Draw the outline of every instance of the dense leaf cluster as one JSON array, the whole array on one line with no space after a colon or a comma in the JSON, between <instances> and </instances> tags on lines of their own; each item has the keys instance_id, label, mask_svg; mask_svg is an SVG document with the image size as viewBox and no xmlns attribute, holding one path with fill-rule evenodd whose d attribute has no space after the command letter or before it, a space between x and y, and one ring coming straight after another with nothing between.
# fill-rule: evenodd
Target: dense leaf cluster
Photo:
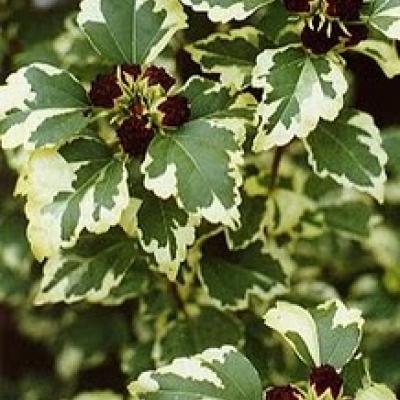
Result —
<instances>
[{"instance_id":1,"label":"dense leaf cluster","mask_svg":"<svg viewBox=\"0 0 400 400\"><path fill-rule=\"evenodd\" d=\"M350 67L371 57L388 80L400 74L400 61L395 42L400 39L400 0L140 0L85 0L39 11L28 1L0 1L0 60L5 83L0 87L0 178L4 189L0 195L0 324L6 327L5 341L14 336L27 347L16 348L17 358L35 359L34 347L44 358L39 372L10 364L0 382L1 399L120 400L124 398L160 400L217 399L226 400L395 400L394 391L399 389L400 325L400 250L399 223L400 129L376 123L371 113L356 108L357 76Z\"/></svg>"}]
</instances>

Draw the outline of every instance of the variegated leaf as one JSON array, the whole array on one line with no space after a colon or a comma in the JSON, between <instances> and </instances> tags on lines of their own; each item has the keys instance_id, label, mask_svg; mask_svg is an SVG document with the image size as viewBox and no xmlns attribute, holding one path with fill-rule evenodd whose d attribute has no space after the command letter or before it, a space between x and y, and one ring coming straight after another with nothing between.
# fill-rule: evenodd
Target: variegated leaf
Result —
<instances>
[{"instance_id":1,"label":"variegated leaf","mask_svg":"<svg viewBox=\"0 0 400 400\"><path fill-rule=\"evenodd\" d=\"M133 299L145 294L150 284L150 274L148 262L141 254L143 252L138 252L139 254L123 276L119 284L111 289L107 297L105 297L100 303L107 305L120 305L127 300ZM137 245L133 242L133 246Z\"/></svg>"},{"instance_id":2,"label":"variegated leaf","mask_svg":"<svg viewBox=\"0 0 400 400\"><path fill-rule=\"evenodd\" d=\"M211 81L195 76L180 91L191 103L191 120L176 130L170 130L156 137L151 144L141 169L145 176L144 186L165 201L172 196L176 197L179 206L184 208L186 212L203 217L213 223L221 223L233 228L237 226L239 218L238 206L240 202L239 186L241 185L242 179L239 169L243 162L241 146L245 139L247 130L253 119L253 103L246 95L237 97L230 95L227 89Z\"/></svg>"},{"instance_id":3,"label":"variegated leaf","mask_svg":"<svg viewBox=\"0 0 400 400\"><path fill-rule=\"evenodd\" d=\"M237 347L242 344L244 337L243 327L239 320L228 314L211 307L202 307L191 316L184 319L173 321L166 329L158 344L157 361L163 364L168 363L178 357L190 356L201 352L211 347L217 347L229 344Z\"/></svg>"},{"instance_id":4,"label":"variegated leaf","mask_svg":"<svg viewBox=\"0 0 400 400\"><path fill-rule=\"evenodd\" d=\"M309 136L304 142L309 154L309 162L315 173L324 178L328 176L345 187L356 189L374 196L378 201L383 202L384 184L386 180L385 166L387 162L387 155L383 148L379 130L374 123L373 118L365 113L353 110L344 110L334 122L321 122L317 128Z\"/></svg>"},{"instance_id":5,"label":"variegated leaf","mask_svg":"<svg viewBox=\"0 0 400 400\"><path fill-rule=\"evenodd\" d=\"M265 218L266 212L266 198L262 196L249 196L244 192L242 195L242 202L239 207L240 219L240 227L236 230L228 229L226 230L227 240L229 247L236 250L245 248L249 245L257 240L262 238L264 233Z\"/></svg>"},{"instance_id":6,"label":"variegated leaf","mask_svg":"<svg viewBox=\"0 0 400 400\"><path fill-rule=\"evenodd\" d=\"M73 249L63 250L49 259L44 266L44 276L41 283L41 287L34 302L39 305L48 303L65 302L70 303L85 299L91 302L99 302L107 298L111 291L119 285L130 267L134 267L133 263L140 253L138 242L127 237L123 231L115 228L102 235L87 234L82 236Z\"/></svg>"},{"instance_id":7,"label":"variegated leaf","mask_svg":"<svg viewBox=\"0 0 400 400\"><path fill-rule=\"evenodd\" d=\"M255 98L249 94L245 94L237 96L233 94L224 86L213 81L198 76L194 76L183 86L179 93L188 99L191 105L191 120L205 119L211 121L214 126L225 128L233 132L236 140L239 144L243 144L246 138L247 131L254 127L254 118L256 103Z\"/></svg>"},{"instance_id":8,"label":"variegated leaf","mask_svg":"<svg viewBox=\"0 0 400 400\"><path fill-rule=\"evenodd\" d=\"M369 386L365 388L358 390L355 396L355 400L396 400L397 398L395 394L386 386L382 384L373 383Z\"/></svg>"},{"instance_id":9,"label":"variegated leaf","mask_svg":"<svg viewBox=\"0 0 400 400\"><path fill-rule=\"evenodd\" d=\"M221 82L225 85L240 89L250 84L251 80L251 74L254 67L256 58L262 47L262 39L263 33L254 28L249 26L238 29L234 29L226 33L219 33L213 34L207 38L196 42L187 46L186 49L191 55L194 61L198 63L203 71L207 73L215 73L221 75Z\"/></svg>"},{"instance_id":10,"label":"variegated leaf","mask_svg":"<svg viewBox=\"0 0 400 400\"><path fill-rule=\"evenodd\" d=\"M151 63L162 52L176 32L187 27L185 14L179 0L82 0L81 5L81 10L78 16L78 23L100 54L116 63Z\"/></svg>"},{"instance_id":11,"label":"variegated leaf","mask_svg":"<svg viewBox=\"0 0 400 400\"><path fill-rule=\"evenodd\" d=\"M214 22L220 22L225 23L231 20L242 20L246 18L259 8L271 2L273 0L182 0L183 3L193 8L197 12L206 12L210 20Z\"/></svg>"},{"instance_id":12,"label":"variegated leaf","mask_svg":"<svg viewBox=\"0 0 400 400\"><path fill-rule=\"evenodd\" d=\"M214 254L209 254L205 251L200 262L199 275L201 283L208 295L218 306L229 309L236 310L247 309L251 294L262 299L270 299L275 295L285 293L287 289L288 277L288 261L281 253L271 251L262 242L259 241L242 250L223 254L221 249L221 256ZM229 285L225 284L229 281Z\"/></svg>"},{"instance_id":13,"label":"variegated leaf","mask_svg":"<svg viewBox=\"0 0 400 400\"><path fill-rule=\"evenodd\" d=\"M170 280L175 280L181 263L186 259L187 247L193 244L195 237L195 228L199 223L198 218L187 214L184 210L178 207L174 198L164 200L147 191L143 191L140 194L136 193L136 197L131 200L131 204L124 216L124 219L128 218L133 220L134 229L131 233L137 232L141 245L147 253L153 254L161 272L165 273Z\"/></svg>"},{"instance_id":14,"label":"variegated leaf","mask_svg":"<svg viewBox=\"0 0 400 400\"><path fill-rule=\"evenodd\" d=\"M0 87L0 131L2 146L6 149L12 149L22 146L28 150L60 144L70 139L79 132L89 123L83 112L89 108L86 92L73 76L62 70L46 64L32 64L9 76L5 86Z\"/></svg>"},{"instance_id":15,"label":"variegated leaf","mask_svg":"<svg viewBox=\"0 0 400 400\"><path fill-rule=\"evenodd\" d=\"M56 253L60 247L73 247L83 229L99 234L107 231L110 227L119 223L122 212L128 204L129 198L126 169L123 162L113 157L112 152L101 140L94 137L87 137L78 139L61 147L58 151L54 149L37 150L31 157L25 169L25 178L19 186L20 190L27 195L26 213L29 219L28 236L35 256L40 260Z\"/></svg>"},{"instance_id":16,"label":"variegated leaf","mask_svg":"<svg viewBox=\"0 0 400 400\"><path fill-rule=\"evenodd\" d=\"M207 349L202 353L189 358L177 358L169 365L160 368L155 371L149 371L141 374L137 380L129 385L129 389L134 398L144 400L164 400L173 398L177 400L204 400L208 399L219 400L260 400L262 396L262 389L260 379L256 371L249 361L234 348L230 346L222 346L224 347Z\"/></svg>"},{"instance_id":17,"label":"variegated leaf","mask_svg":"<svg viewBox=\"0 0 400 400\"><path fill-rule=\"evenodd\" d=\"M310 312L300 306L285 302L278 302L275 308L269 310L265 316L265 324L280 333L296 352L303 362L310 366L330 365L339 370L353 357L359 346L364 322L358 309L348 309L340 300L332 300L320 305Z\"/></svg>"},{"instance_id":18,"label":"variegated leaf","mask_svg":"<svg viewBox=\"0 0 400 400\"><path fill-rule=\"evenodd\" d=\"M267 49L257 57L257 64L253 72L253 86L263 90L263 98L258 108L259 132L254 141L253 148L256 152L270 149L271 147L287 145L294 137L304 138L316 127L320 119L334 120L343 106L343 97L347 89L347 83L344 75L343 66L329 57L316 57L309 54L302 48L296 45L291 45L276 49Z\"/></svg>"},{"instance_id":19,"label":"variegated leaf","mask_svg":"<svg viewBox=\"0 0 400 400\"><path fill-rule=\"evenodd\" d=\"M400 0L372 0L368 5L369 7L366 20L370 25L381 32L386 36L391 39L400 40Z\"/></svg>"},{"instance_id":20,"label":"variegated leaf","mask_svg":"<svg viewBox=\"0 0 400 400\"><path fill-rule=\"evenodd\" d=\"M199 215L214 223L220 223L233 227L238 223L239 217L238 207L240 203L239 186L241 182L239 167L242 163L242 153L237 145L231 132L224 128L213 126L212 122L204 120L197 120L186 124L177 130L164 135L157 136L151 143L141 170L145 175L144 185L148 189L153 191L159 198L166 199L174 195L187 212Z\"/></svg>"},{"instance_id":21,"label":"variegated leaf","mask_svg":"<svg viewBox=\"0 0 400 400\"><path fill-rule=\"evenodd\" d=\"M388 78L392 78L400 74L400 58L397 50L395 41L384 38L377 39L371 38L360 42L357 46L351 48L352 51L355 51L366 55L373 59L377 63Z\"/></svg>"}]
</instances>

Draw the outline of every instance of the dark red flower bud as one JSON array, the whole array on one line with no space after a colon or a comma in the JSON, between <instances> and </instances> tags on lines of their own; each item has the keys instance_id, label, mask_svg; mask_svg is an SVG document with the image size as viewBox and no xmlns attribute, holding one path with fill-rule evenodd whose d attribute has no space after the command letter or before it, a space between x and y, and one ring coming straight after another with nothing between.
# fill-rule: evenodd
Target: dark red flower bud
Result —
<instances>
[{"instance_id":1,"label":"dark red flower bud","mask_svg":"<svg viewBox=\"0 0 400 400\"><path fill-rule=\"evenodd\" d=\"M145 153L150 143L154 136L154 131L148 123L147 119L136 116L132 116L132 117L125 120L122 124L117 130L117 134L120 140L121 145L124 151L128 154L134 156L143 156Z\"/></svg>"},{"instance_id":2,"label":"dark red flower bud","mask_svg":"<svg viewBox=\"0 0 400 400\"><path fill-rule=\"evenodd\" d=\"M300 392L294 387L290 385L286 385L288 386L278 386L268 390L265 393L264 400L299 400L300 398Z\"/></svg>"},{"instance_id":3,"label":"dark red flower bud","mask_svg":"<svg viewBox=\"0 0 400 400\"><path fill-rule=\"evenodd\" d=\"M332 17L336 17L346 21L358 19L360 14L360 10L362 5L362 0L325 0L327 4L326 11L327 14Z\"/></svg>"},{"instance_id":4,"label":"dark red flower bud","mask_svg":"<svg viewBox=\"0 0 400 400\"><path fill-rule=\"evenodd\" d=\"M166 126L179 126L188 121L190 116L190 110L188 101L185 97L176 95L167 98L163 103L159 105L158 109L164 114L162 120L162 124Z\"/></svg>"},{"instance_id":5,"label":"dark red flower bud","mask_svg":"<svg viewBox=\"0 0 400 400\"><path fill-rule=\"evenodd\" d=\"M144 108L143 103L139 100L135 100L131 105L131 106L130 110L132 115L140 116L143 114Z\"/></svg>"},{"instance_id":6,"label":"dark red flower bud","mask_svg":"<svg viewBox=\"0 0 400 400\"><path fill-rule=\"evenodd\" d=\"M315 54L325 54L339 43L339 36L338 31L333 24L331 31L329 36L328 33L328 23L325 23L319 30L320 21L319 17L313 17L313 29L311 29L309 25L305 25L301 34L301 39L304 46L309 49Z\"/></svg>"},{"instance_id":7,"label":"dark red flower bud","mask_svg":"<svg viewBox=\"0 0 400 400\"><path fill-rule=\"evenodd\" d=\"M135 81L140 75L141 73L141 66L137 64L125 64L121 66L122 72L123 72L133 77Z\"/></svg>"},{"instance_id":8,"label":"dark red flower bud","mask_svg":"<svg viewBox=\"0 0 400 400\"><path fill-rule=\"evenodd\" d=\"M348 25L350 26L346 26L346 27L349 32L351 36L346 36L346 38L345 43L346 47L355 46L361 42L362 41L367 39L369 30L367 26L363 25Z\"/></svg>"},{"instance_id":9,"label":"dark red flower bud","mask_svg":"<svg viewBox=\"0 0 400 400\"><path fill-rule=\"evenodd\" d=\"M313 368L310 375L310 383L313 387L318 396L322 395L326 390L330 389L332 396L336 399L341 391L343 380L333 367L329 365L321 365L323 366Z\"/></svg>"},{"instance_id":10,"label":"dark red flower bud","mask_svg":"<svg viewBox=\"0 0 400 400\"><path fill-rule=\"evenodd\" d=\"M149 66L146 70L143 77L148 79L148 85L151 86L159 84L163 87L166 92L168 92L172 86L177 82L173 77L168 74L164 68L155 66Z\"/></svg>"},{"instance_id":11,"label":"dark red flower bud","mask_svg":"<svg viewBox=\"0 0 400 400\"><path fill-rule=\"evenodd\" d=\"M102 75L98 75L91 85L91 88L89 93L89 97L93 105L99 107L110 108L114 107L114 100L122 95L122 91L117 82L117 78L114 72L113 73Z\"/></svg>"},{"instance_id":12,"label":"dark red flower bud","mask_svg":"<svg viewBox=\"0 0 400 400\"><path fill-rule=\"evenodd\" d=\"M284 0L284 4L287 10L291 12L300 13L306 13L311 11L311 6L309 0Z\"/></svg>"}]
</instances>

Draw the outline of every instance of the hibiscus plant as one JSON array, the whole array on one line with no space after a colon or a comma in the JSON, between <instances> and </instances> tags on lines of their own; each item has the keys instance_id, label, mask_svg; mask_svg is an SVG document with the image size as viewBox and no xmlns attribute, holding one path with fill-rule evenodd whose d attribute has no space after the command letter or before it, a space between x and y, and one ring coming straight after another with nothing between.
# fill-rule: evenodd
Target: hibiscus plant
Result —
<instances>
[{"instance_id":1,"label":"hibiscus plant","mask_svg":"<svg viewBox=\"0 0 400 400\"><path fill-rule=\"evenodd\" d=\"M400 128L374 119L375 114L356 99L361 87L369 84L369 97L374 98L374 75L364 82L357 73L357 66L372 65L382 81L396 82L400 64L396 41L400 40L400 0L81 0L39 10L28 0L0 0L0 54L2 84L0 88L0 180L0 329L4 329L4 340L0 340L1 399L67 400L395 400L400 387Z\"/></svg>"}]
</instances>

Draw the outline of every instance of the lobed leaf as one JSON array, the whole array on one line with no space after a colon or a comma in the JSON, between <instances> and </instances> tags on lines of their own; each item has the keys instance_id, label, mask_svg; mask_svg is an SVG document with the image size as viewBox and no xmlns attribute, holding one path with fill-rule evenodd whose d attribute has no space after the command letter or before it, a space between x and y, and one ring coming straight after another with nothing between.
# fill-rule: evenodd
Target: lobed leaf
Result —
<instances>
[{"instance_id":1,"label":"lobed leaf","mask_svg":"<svg viewBox=\"0 0 400 400\"><path fill-rule=\"evenodd\" d=\"M40 290L34 302L39 305L64 301L70 303L85 299L91 302L99 302L107 298L113 289L119 286L130 268L134 268L134 262L140 253L138 243L134 240L127 237L122 230L114 229L100 236L88 234L82 236L73 249L64 250L48 259L44 267L44 273ZM140 275L136 277L144 277Z\"/></svg>"},{"instance_id":2,"label":"lobed leaf","mask_svg":"<svg viewBox=\"0 0 400 400\"><path fill-rule=\"evenodd\" d=\"M317 366L328 364L339 370L353 357L359 346L364 322L358 309L348 309L340 300L331 300L320 305L310 312L299 306L285 302L278 302L275 308L269 310L265 316L265 324L280 333L305 363L310 366Z\"/></svg>"},{"instance_id":3,"label":"lobed leaf","mask_svg":"<svg viewBox=\"0 0 400 400\"><path fill-rule=\"evenodd\" d=\"M55 254L59 248L73 246L84 229L97 234L106 232L110 227L119 223L122 212L128 204L129 198L127 179L127 172L123 162L113 157L111 150L99 139L92 137L78 139L61 147L58 151L53 149L45 149L36 151L31 157L21 179L20 190L27 195L26 214L29 220L27 235L35 255L39 260Z\"/></svg>"},{"instance_id":4,"label":"lobed leaf","mask_svg":"<svg viewBox=\"0 0 400 400\"><path fill-rule=\"evenodd\" d=\"M3 149L13 149L22 146L27 150L32 150L42 147L49 147L61 144L72 138L85 128L89 121L84 115L84 111L88 109L89 105L86 93L84 89L71 74L49 65L36 63L23 68L9 76L5 86L0 87L0 132Z\"/></svg>"},{"instance_id":5,"label":"lobed leaf","mask_svg":"<svg viewBox=\"0 0 400 400\"><path fill-rule=\"evenodd\" d=\"M129 389L134 398L158 400L165 400L173 398L177 400L204 400L208 399L223 400L260 400L262 396L262 389L259 377L255 369L248 360L231 346L222 346L224 347L207 349L202 353L189 358L177 358L169 365L160 368L155 371L149 371L141 374L137 380L129 385Z\"/></svg>"},{"instance_id":6,"label":"lobed leaf","mask_svg":"<svg viewBox=\"0 0 400 400\"><path fill-rule=\"evenodd\" d=\"M249 304L249 298L251 294L262 299L269 299L275 295L280 294L285 292L288 279L287 269L288 270L287 262L282 254L271 252L262 242L258 241L245 249L220 256L204 254L200 262L199 275L201 282L207 293L215 303L219 306L227 309L238 310L246 309Z\"/></svg>"},{"instance_id":7,"label":"lobed leaf","mask_svg":"<svg viewBox=\"0 0 400 400\"><path fill-rule=\"evenodd\" d=\"M374 196L378 201L383 202L384 184L386 180L385 166L387 162L387 156L382 146L382 142L379 131L370 115L354 110L344 110L334 122L321 122L318 127L314 130L304 142L309 155L308 160L315 173L324 178L328 176L346 188L354 188Z\"/></svg>"},{"instance_id":8,"label":"lobed leaf","mask_svg":"<svg viewBox=\"0 0 400 400\"><path fill-rule=\"evenodd\" d=\"M195 42L187 46L186 49L190 54L194 61L198 63L203 71L207 73L221 74L221 81L223 85L230 86L240 90L242 88L249 85L251 81L251 74L255 64L256 58L260 51L263 33L252 27L248 26L238 29L234 29L226 33L218 33L210 35L208 38Z\"/></svg>"},{"instance_id":9,"label":"lobed leaf","mask_svg":"<svg viewBox=\"0 0 400 400\"><path fill-rule=\"evenodd\" d=\"M169 43L176 32L187 27L186 16L182 6L178 0L82 0L81 9L77 19L79 25L88 37L92 44L102 56L117 64L131 63L144 64L153 62Z\"/></svg>"},{"instance_id":10,"label":"lobed leaf","mask_svg":"<svg viewBox=\"0 0 400 400\"><path fill-rule=\"evenodd\" d=\"M275 146L282 146L288 144L294 137L305 138L316 127L320 119L334 120L343 106L343 97L347 89L347 83L344 75L343 66L329 57L316 57L309 54L302 48L296 45L288 45L288 46L276 49L267 49L257 57L257 63L253 73L252 85L263 90L262 100L258 107L257 113L259 122L259 130L253 144L253 150L257 152L270 149Z\"/></svg>"}]
</instances>

